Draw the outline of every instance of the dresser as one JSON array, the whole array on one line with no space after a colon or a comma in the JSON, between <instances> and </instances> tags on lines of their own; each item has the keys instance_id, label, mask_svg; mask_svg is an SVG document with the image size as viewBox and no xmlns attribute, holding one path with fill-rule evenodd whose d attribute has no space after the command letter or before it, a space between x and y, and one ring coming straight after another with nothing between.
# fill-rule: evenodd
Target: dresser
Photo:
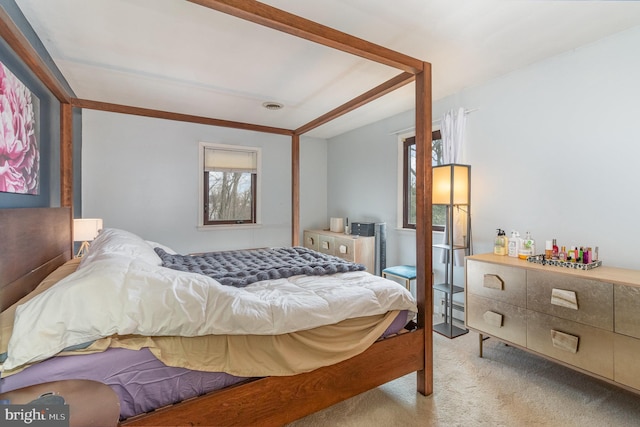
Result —
<instances>
[{"instance_id":1,"label":"dresser","mask_svg":"<svg viewBox=\"0 0 640 427\"><path fill-rule=\"evenodd\" d=\"M532 263L515 258L490 254L466 257L465 320L468 328L479 333L480 356L485 337L492 337L636 392L640 393L640 286L640 271L614 268L604 266L586 271Z\"/></svg>"},{"instance_id":2,"label":"dresser","mask_svg":"<svg viewBox=\"0 0 640 427\"><path fill-rule=\"evenodd\" d=\"M323 253L339 257L347 261L358 263L365 265L367 272L374 274L375 268L375 237L351 235L323 230L304 230L304 247Z\"/></svg>"}]
</instances>

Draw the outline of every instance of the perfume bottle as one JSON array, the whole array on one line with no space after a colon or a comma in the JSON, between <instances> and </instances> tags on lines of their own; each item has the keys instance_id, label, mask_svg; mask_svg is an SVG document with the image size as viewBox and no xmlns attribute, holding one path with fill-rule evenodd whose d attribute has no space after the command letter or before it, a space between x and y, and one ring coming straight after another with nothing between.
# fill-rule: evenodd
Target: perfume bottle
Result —
<instances>
[{"instance_id":1,"label":"perfume bottle","mask_svg":"<svg viewBox=\"0 0 640 427\"><path fill-rule=\"evenodd\" d=\"M562 246L560 251L558 255L558 259L563 262L567 261L567 254L566 247L564 246Z\"/></svg>"},{"instance_id":2,"label":"perfume bottle","mask_svg":"<svg viewBox=\"0 0 640 427\"><path fill-rule=\"evenodd\" d=\"M559 248L558 248L556 239L553 239L552 242L552 258L554 259L558 259L559 255Z\"/></svg>"},{"instance_id":3,"label":"perfume bottle","mask_svg":"<svg viewBox=\"0 0 640 427\"><path fill-rule=\"evenodd\" d=\"M553 243L551 240L547 240L545 246L545 258L549 260L552 259L553 251Z\"/></svg>"}]
</instances>

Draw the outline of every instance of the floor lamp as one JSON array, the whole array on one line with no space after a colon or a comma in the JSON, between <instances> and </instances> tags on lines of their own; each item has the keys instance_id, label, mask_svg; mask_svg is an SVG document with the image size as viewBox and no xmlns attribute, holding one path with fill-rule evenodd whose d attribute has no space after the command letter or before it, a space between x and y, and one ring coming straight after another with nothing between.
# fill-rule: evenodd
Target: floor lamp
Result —
<instances>
[{"instance_id":1,"label":"floor lamp","mask_svg":"<svg viewBox=\"0 0 640 427\"><path fill-rule=\"evenodd\" d=\"M464 288L453 284L454 269L456 254L458 250L462 255L461 260L465 255L469 255L470 243L470 209L471 177L469 165L453 164L447 164L433 167L432 184L432 204L446 206L445 243L432 245L445 251L445 279L443 283L434 284L434 289L443 292L445 305L444 322L433 326L435 331L449 338L453 338L467 333L468 330L453 325L454 294L464 292ZM455 214L464 215L465 223L462 230L454 230L455 225L454 216ZM458 309L464 309L461 305Z\"/></svg>"}]
</instances>

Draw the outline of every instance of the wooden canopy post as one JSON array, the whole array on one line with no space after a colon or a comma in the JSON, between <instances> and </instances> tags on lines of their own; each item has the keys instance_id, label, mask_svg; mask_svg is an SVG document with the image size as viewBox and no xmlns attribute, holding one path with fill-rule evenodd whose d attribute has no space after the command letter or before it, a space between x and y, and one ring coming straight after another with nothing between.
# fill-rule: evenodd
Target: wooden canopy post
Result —
<instances>
[{"instance_id":1,"label":"wooden canopy post","mask_svg":"<svg viewBox=\"0 0 640 427\"><path fill-rule=\"evenodd\" d=\"M432 162L431 148L432 136L432 101L431 78L431 64L424 62L423 71L417 74L415 78L416 96L416 130L415 134L416 150L416 206L417 210L416 237L417 299L419 307L418 326L422 328L424 335L424 356L425 366L423 370L418 371L417 386L418 391L425 395L433 394L433 336L432 329L433 325L432 260Z\"/></svg>"},{"instance_id":2,"label":"wooden canopy post","mask_svg":"<svg viewBox=\"0 0 640 427\"><path fill-rule=\"evenodd\" d=\"M60 176L61 206L66 207L73 208L73 107L67 103L60 103Z\"/></svg>"},{"instance_id":3,"label":"wooden canopy post","mask_svg":"<svg viewBox=\"0 0 640 427\"><path fill-rule=\"evenodd\" d=\"M73 108L70 103L61 102L60 105L60 206L70 209L71 213L69 217L71 233L69 237L69 251L73 255L73 220L74 216L73 209L73 199L74 187L73 174L74 170L73 165Z\"/></svg>"},{"instance_id":4,"label":"wooden canopy post","mask_svg":"<svg viewBox=\"0 0 640 427\"><path fill-rule=\"evenodd\" d=\"M300 244L299 232L300 228L300 135L295 134L292 136L291 153L291 177L292 181L291 186L291 201L292 239L292 246L299 246Z\"/></svg>"}]
</instances>

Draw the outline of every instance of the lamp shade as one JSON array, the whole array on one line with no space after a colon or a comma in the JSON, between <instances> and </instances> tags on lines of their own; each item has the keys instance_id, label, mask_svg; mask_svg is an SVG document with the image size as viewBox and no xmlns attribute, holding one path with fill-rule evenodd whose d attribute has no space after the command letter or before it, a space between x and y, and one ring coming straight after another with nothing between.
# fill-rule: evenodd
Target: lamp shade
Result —
<instances>
[{"instance_id":1,"label":"lamp shade","mask_svg":"<svg viewBox=\"0 0 640 427\"><path fill-rule=\"evenodd\" d=\"M103 220L98 218L83 218L81 219L74 219L74 229L73 231L74 241L91 241L95 239L99 232L103 227Z\"/></svg>"},{"instance_id":2,"label":"lamp shade","mask_svg":"<svg viewBox=\"0 0 640 427\"><path fill-rule=\"evenodd\" d=\"M432 194L432 204L469 204L470 180L470 165L449 164L433 167Z\"/></svg>"}]
</instances>

